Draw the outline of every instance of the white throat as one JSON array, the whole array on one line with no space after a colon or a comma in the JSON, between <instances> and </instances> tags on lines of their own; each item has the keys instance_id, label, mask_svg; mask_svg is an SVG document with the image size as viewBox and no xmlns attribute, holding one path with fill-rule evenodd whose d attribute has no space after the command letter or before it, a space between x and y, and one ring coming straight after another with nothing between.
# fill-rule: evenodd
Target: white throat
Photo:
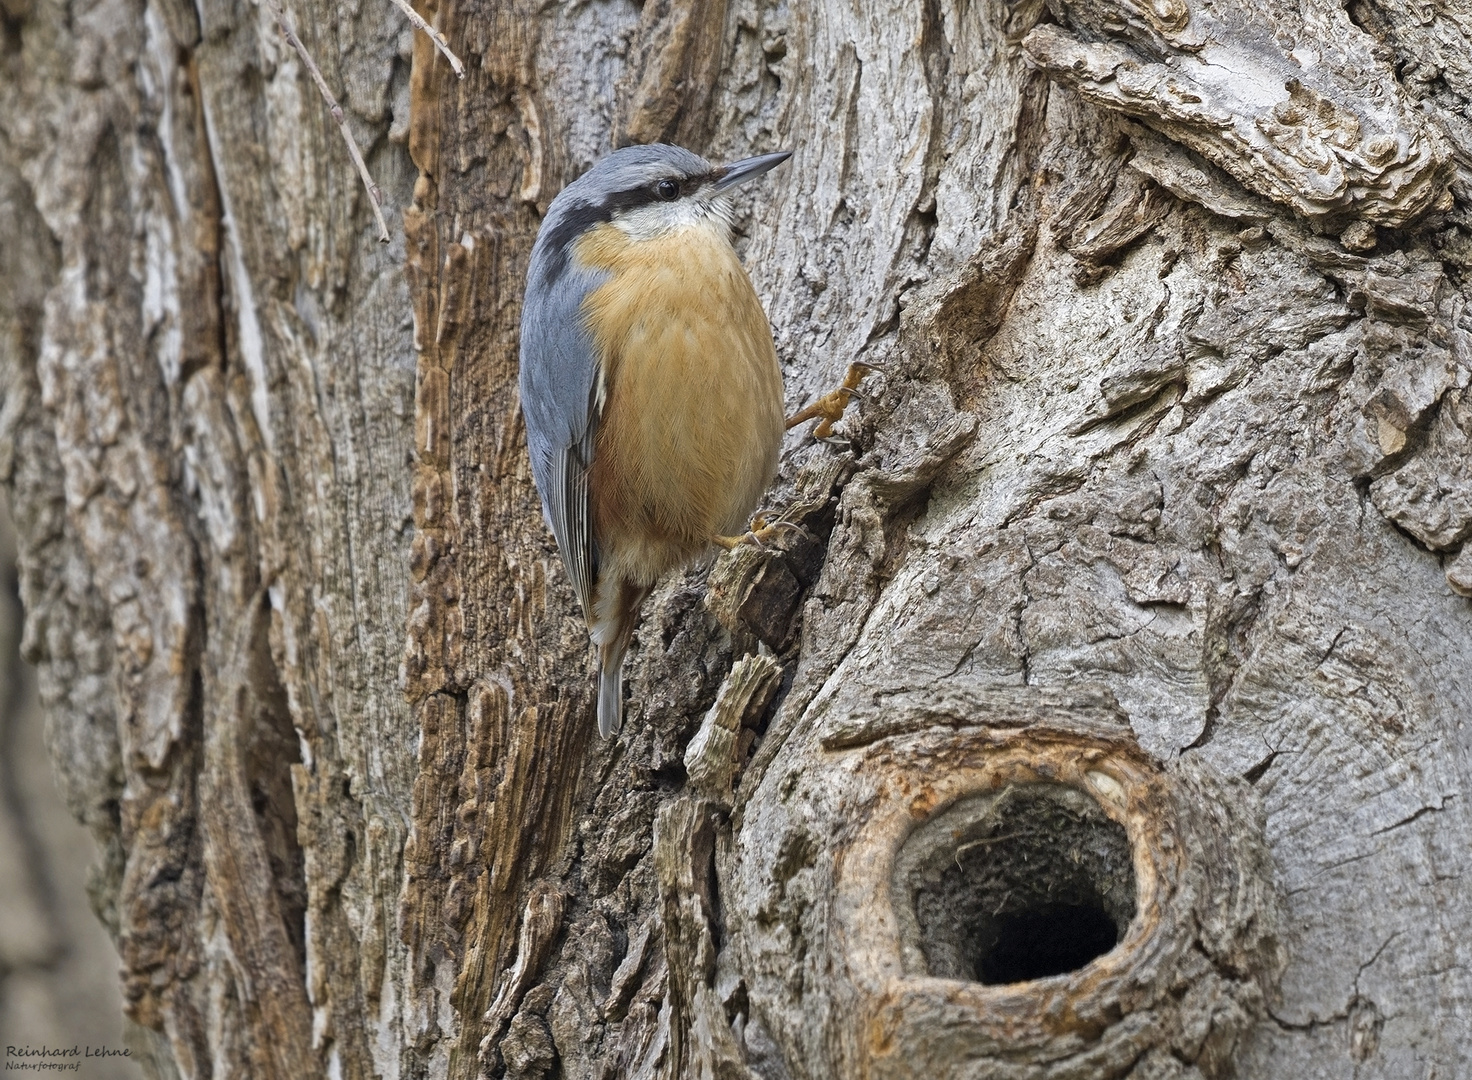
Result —
<instances>
[{"instance_id":1,"label":"white throat","mask_svg":"<svg viewBox=\"0 0 1472 1080\"><path fill-rule=\"evenodd\" d=\"M673 232L696 226L714 226L729 240L731 225L731 207L728 195L706 188L672 202L658 202L615 213L611 222L634 241L652 240Z\"/></svg>"}]
</instances>

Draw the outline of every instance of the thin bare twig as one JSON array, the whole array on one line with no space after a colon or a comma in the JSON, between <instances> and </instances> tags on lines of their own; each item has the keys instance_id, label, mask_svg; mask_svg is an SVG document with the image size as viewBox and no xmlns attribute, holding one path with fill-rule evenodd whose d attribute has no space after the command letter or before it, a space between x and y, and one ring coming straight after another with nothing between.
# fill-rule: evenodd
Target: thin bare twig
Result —
<instances>
[{"instance_id":1,"label":"thin bare twig","mask_svg":"<svg viewBox=\"0 0 1472 1080\"><path fill-rule=\"evenodd\" d=\"M368 170L360 151L345 121L343 110L328 87L318 67L292 28L278 0L267 0L268 5L282 32L308 69L342 134L368 194L379 228L379 239L381 243L389 243L390 236L381 208L381 193Z\"/></svg>"},{"instance_id":2,"label":"thin bare twig","mask_svg":"<svg viewBox=\"0 0 1472 1080\"><path fill-rule=\"evenodd\" d=\"M463 80L465 76L464 65L452 51L445 35L433 27L413 8L409 0L391 0L402 11L414 26L429 36L450 64L457 78Z\"/></svg>"}]
</instances>

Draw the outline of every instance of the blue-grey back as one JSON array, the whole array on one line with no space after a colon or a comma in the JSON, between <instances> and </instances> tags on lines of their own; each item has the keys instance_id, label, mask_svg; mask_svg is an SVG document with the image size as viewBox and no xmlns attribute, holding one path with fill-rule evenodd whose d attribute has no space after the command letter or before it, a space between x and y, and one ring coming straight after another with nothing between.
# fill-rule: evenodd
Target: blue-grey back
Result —
<instances>
[{"instance_id":1,"label":"blue-grey back","mask_svg":"<svg viewBox=\"0 0 1472 1080\"><path fill-rule=\"evenodd\" d=\"M585 613L591 616L597 566L596 546L593 539L588 482L597 430L593 401L599 366L591 337L583 324L581 305L588 292L607 278L605 273L570 268L541 290L529 285L523 309L520 357L519 389L526 426L529 457L544 512ZM535 248L529 277L534 281L539 262Z\"/></svg>"},{"instance_id":2,"label":"blue-grey back","mask_svg":"<svg viewBox=\"0 0 1472 1080\"><path fill-rule=\"evenodd\" d=\"M591 402L598 366L592 339L584 325L581 306L588 293L606 279L606 273L572 269L557 276L546 289L528 289L522 313L520 360L520 390L534 469L553 447L566 447L581 442L589 425ZM531 264L533 276L539 268L535 250Z\"/></svg>"}]
</instances>

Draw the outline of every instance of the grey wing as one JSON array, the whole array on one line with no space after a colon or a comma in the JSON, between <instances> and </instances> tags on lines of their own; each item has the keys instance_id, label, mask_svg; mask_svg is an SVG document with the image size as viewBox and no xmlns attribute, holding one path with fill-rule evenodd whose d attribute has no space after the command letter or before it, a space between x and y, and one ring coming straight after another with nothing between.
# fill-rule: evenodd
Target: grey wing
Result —
<instances>
[{"instance_id":1,"label":"grey wing","mask_svg":"<svg viewBox=\"0 0 1472 1080\"><path fill-rule=\"evenodd\" d=\"M539 481L544 510L555 537L566 568L587 620L594 621L594 596L598 565L596 541L593 537L589 493L589 475L592 459L592 446L596 431L596 422L590 422L586 436L580 444L553 449L546 483Z\"/></svg>"},{"instance_id":2,"label":"grey wing","mask_svg":"<svg viewBox=\"0 0 1472 1080\"><path fill-rule=\"evenodd\" d=\"M533 297L530 288L523 312L520 360L520 393L532 466L546 518L586 617L591 623L598 566L597 544L593 532L589 482L597 430L600 367L592 340L582 323L581 304L588 291L600 284L604 276L568 268ZM540 279L538 261L534 256L528 278L534 282Z\"/></svg>"}]
</instances>

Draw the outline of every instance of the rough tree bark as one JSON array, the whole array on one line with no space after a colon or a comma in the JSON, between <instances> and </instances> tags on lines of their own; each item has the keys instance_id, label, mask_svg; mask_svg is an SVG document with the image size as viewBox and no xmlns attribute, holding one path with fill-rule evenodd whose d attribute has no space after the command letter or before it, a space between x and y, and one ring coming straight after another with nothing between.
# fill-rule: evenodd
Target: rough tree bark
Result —
<instances>
[{"instance_id":1,"label":"rough tree bark","mask_svg":"<svg viewBox=\"0 0 1472 1080\"><path fill-rule=\"evenodd\" d=\"M386 1L290 6L381 187L394 241L384 248L333 123L265 6L205 0L3 0L0 97L0 460L19 528L26 656L39 667L53 760L72 808L99 839L93 903L119 945L131 1038L156 1077L1219 1077L1451 1078L1472 1074L1472 739L1472 457L1472 9L1466 2L1163 0L882 0L445 1L421 8L469 64L462 82ZM539 216L558 189L614 144L675 140L719 160L789 146L795 157L747 196L739 246L771 315L794 409L862 359L881 366L835 446L793 433L769 504L805 529L673 576L650 602L631 657L629 719L618 741L591 738L590 651L531 487L514 391L520 284ZM1065 902L1105 916L1120 945L1080 971L1018 985L985 977L998 920Z\"/></svg>"}]
</instances>

